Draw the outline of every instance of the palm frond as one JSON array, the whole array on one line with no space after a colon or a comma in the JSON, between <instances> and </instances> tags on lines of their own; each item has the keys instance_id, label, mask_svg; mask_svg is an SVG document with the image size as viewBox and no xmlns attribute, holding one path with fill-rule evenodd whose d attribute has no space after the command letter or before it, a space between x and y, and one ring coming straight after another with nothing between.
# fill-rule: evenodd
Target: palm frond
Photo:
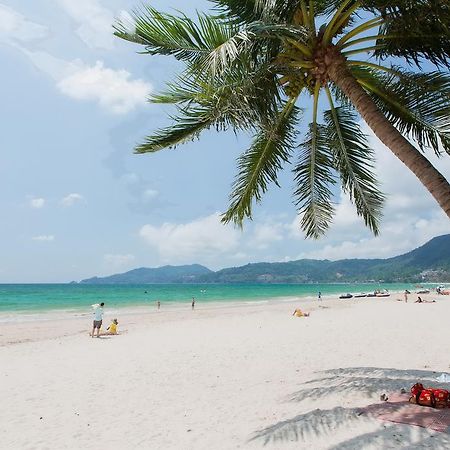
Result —
<instances>
[{"instance_id":1,"label":"palm frond","mask_svg":"<svg viewBox=\"0 0 450 450\"><path fill-rule=\"evenodd\" d=\"M299 214L302 215L301 226L307 237L311 237L316 239L323 235L328 229L334 214L334 208L332 204L332 193L331 186L337 182L333 177L332 155L328 143L325 126L318 124L315 128L310 124L308 133L304 142L300 144L301 151L299 161L294 169L296 190L294 190L295 204L297 205Z\"/></svg>"},{"instance_id":2,"label":"palm frond","mask_svg":"<svg viewBox=\"0 0 450 450\"><path fill-rule=\"evenodd\" d=\"M199 80L189 76L184 76L182 75L177 77L175 81L167 82L165 91L157 93L152 93L149 98L149 102L157 104L186 104L188 105L192 103L201 104L206 94L201 89L202 84Z\"/></svg>"},{"instance_id":3,"label":"palm frond","mask_svg":"<svg viewBox=\"0 0 450 450\"><path fill-rule=\"evenodd\" d=\"M281 41L284 39L292 39L298 43L305 42L308 36L307 31L302 27L298 27L284 24L257 22L253 22L238 30L235 34L218 46L210 51L201 68L213 74L229 69L236 60L245 56L257 53L261 56L267 55L266 57L277 54L280 48Z\"/></svg>"},{"instance_id":4,"label":"palm frond","mask_svg":"<svg viewBox=\"0 0 450 450\"><path fill-rule=\"evenodd\" d=\"M247 23L259 20L262 18L261 12L255 8L255 0L209 0L210 2L216 4L215 9L225 17L232 21L236 21L240 22Z\"/></svg>"},{"instance_id":5,"label":"palm frond","mask_svg":"<svg viewBox=\"0 0 450 450\"><path fill-rule=\"evenodd\" d=\"M354 0L345 0L341 2L340 6L336 8L336 10L324 30L324 34L323 38L325 43L330 43L332 38L341 32L343 28L347 25L355 11L359 6L358 2Z\"/></svg>"},{"instance_id":6,"label":"palm frond","mask_svg":"<svg viewBox=\"0 0 450 450\"><path fill-rule=\"evenodd\" d=\"M278 81L275 73L271 72L266 66L259 67L255 70L254 65L244 58L236 63L232 71L227 71L213 78L206 74L198 73L194 76L191 69L175 81L168 84L165 91L159 94L153 94L149 101L156 103L173 104L177 105L179 114L173 117L173 126L158 130L136 149L137 153L153 152L168 147L174 147L185 142L196 138L203 130L213 127L217 130L225 130L231 127L235 130L249 129L254 130L259 127L272 123L278 115L278 103L280 99Z\"/></svg>"},{"instance_id":7,"label":"palm frond","mask_svg":"<svg viewBox=\"0 0 450 450\"><path fill-rule=\"evenodd\" d=\"M161 12L150 6L145 6L140 10L134 11L132 15L134 29L130 29L130 24L120 20L114 25L115 35L123 39L145 46L145 53L174 56L176 59L194 62L207 57L212 50L220 47L223 43L228 41L239 32L237 27L218 18L202 14L198 14L196 22L184 15L176 16Z\"/></svg>"},{"instance_id":8,"label":"palm frond","mask_svg":"<svg viewBox=\"0 0 450 450\"><path fill-rule=\"evenodd\" d=\"M394 56L404 58L409 62L420 66L421 60L425 59L438 66L450 67L450 5L449 1L431 0L398 0L394 1L376 0L365 0L363 4L365 8L380 13L385 18L380 28L380 34L396 36L396 39L382 40L383 46L375 51L375 56L383 59Z\"/></svg>"},{"instance_id":9,"label":"palm frond","mask_svg":"<svg viewBox=\"0 0 450 450\"><path fill-rule=\"evenodd\" d=\"M367 227L368 226L376 236L379 231L379 224L382 214L384 195L379 191L377 180L372 170L375 164L373 151L369 146L367 140L358 123L357 115L350 109L344 106L334 107L330 92L327 88L331 109L324 112L326 135L329 145L333 152L336 168L340 174L343 190L349 193L351 201L355 204L358 215L362 216Z\"/></svg>"},{"instance_id":10,"label":"palm frond","mask_svg":"<svg viewBox=\"0 0 450 450\"><path fill-rule=\"evenodd\" d=\"M242 129L255 129L275 120L278 115L278 104L280 100L279 86L276 74L264 65L250 71L245 58L241 58L231 71L227 71L212 79L209 77L203 84L210 99L211 107L215 109L220 117L226 118L233 126L235 130Z\"/></svg>"},{"instance_id":11,"label":"palm frond","mask_svg":"<svg viewBox=\"0 0 450 450\"><path fill-rule=\"evenodd\" d=\"M216 10L225 17L232 21L242 23L247 23L255 21L268 21L274 23L291 23L295 15L301 14L302 4L303 2L305 12L309 14L309 4L308 0L236 0L208 0L212 3L216 5ZM314 16L325 15L329 9L329 0L315 0L314 5Z\"/></svg>"},{"instance_id":12,"label":"palm frond","mask_svg":"<svg viewBox=\"0 0 450 450\"><path fill-rule=\"evenodd\" d=\"M384 73L368 68L352 66L351 71L360 83L369 93L379 108L402 134L410 135L422 151L431 147L438 156L441 152L440 143L446 152L450 154L450 76L442 72L420 73L410 73L400 68L396 68L392 73Z\"/></svg>"},{"instance_id":13,"label":"palm frond","mask_svg":"<svg viewBox=\"0 0 450 450\"><path fill-rule=\"evenodd\" d=\"M248 49L252 41L253 35L249 30L240 30L235 35L230 37L229 39L210 51L203 64L203 68L213 74L229 69L231 64L237 59L242 56L242 53Z\"/></svg>"},{"instance_id":14,"label":"palm frond","mask_svg":"<svg viewBox=\"0 0 450 450\"><path fill-rule=\"evenodd\" d=\"M332 195L331 186L336 183L332 171L333 167L332 154L327 138L325 126L317 123L317 111L320 86L317 82L314 95L313 121L309 126L309 131L304 142L299 145L301 149L299 161L294 170L296 187L294 191L295 203L301 216L301 226L307 237L318 238L327 231L334 213L334 208L331 201Z\"/></svg>"},{"instance_id":15,"label":"palm frond","mask_svg":"<svg viewBox=\"0 0 450 450\"><path fill-rule=\"evenodd\" d=\"M202 131L211 127L214 123L215 117L211 115L211 111L206 108L194 107L196 108L185 108L184 113L172 118L174 122L173 126L156 130L152 135L147 137L144 142L135 148L135 153L139 154L148 153L152 153L167 148L174 148L179 145L197 138Z\"/></svg>"},{"instance_id":16,"label":"palm frond","mask_svg":"<svg viewBox=\"0 0 450 450\"><path fill-rule=\"evenodd\" d=\"M252 207L253 201L260 202L263 194L267 191L269 183L277 184L277 173L288 160L292 151L296 133L295 128L300 110L295 107L295 98L285 104L278 117L272 124L267 124L267 128L261 129L249 150L238 159L238 167L239 173L233 185L232 193L230 197L230 206L222 218L223 223L233 222L241 227L245 218L252 218Z\"/></svg>"}]
</instances>

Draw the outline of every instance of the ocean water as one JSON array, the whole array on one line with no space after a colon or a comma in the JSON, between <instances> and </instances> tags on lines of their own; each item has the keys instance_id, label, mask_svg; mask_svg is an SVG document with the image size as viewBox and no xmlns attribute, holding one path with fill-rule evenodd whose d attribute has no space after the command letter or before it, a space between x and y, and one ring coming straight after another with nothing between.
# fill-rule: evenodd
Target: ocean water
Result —
<instances>
[{"instance_id":1,"label":"ocean water","mask_svg":"<svg viewBox=\"0 0 450 450\"><path fill-rule=\"evenodd\" d=\"M325 296L338 296L343 293L348 293L372 292L377 289L387 289L391 292L402 291L407 288L412 292L417 289L414 285L406 284L375 284L269 284L215 285L189 284L122 285L48 284L6 284L0 285L0 314L3 318L7 317L11 318L22 314L35 314L53 311L90 312L92 304L104 302L108 308L118 309L133 307L155 307L155 302L159 300L162 306L189 305L194 296L197 305L222 302L244 302L281 301L289 299L297 299L308 300L316 299L319 291Z\"/></svg>"}]
</instances>

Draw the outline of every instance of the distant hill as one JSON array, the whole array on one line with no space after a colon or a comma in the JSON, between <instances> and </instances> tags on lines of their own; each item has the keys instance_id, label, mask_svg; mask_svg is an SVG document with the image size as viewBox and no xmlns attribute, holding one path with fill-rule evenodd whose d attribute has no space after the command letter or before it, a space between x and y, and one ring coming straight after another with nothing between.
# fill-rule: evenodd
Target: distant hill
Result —
<instances>
[{"instance_id":1,"label":"distant hill","mask_svg":"<svg viewBox=\"0 0 450 450\"><path fill-rule=\"evenodd\" d=\"M79 283L90 284L146 284L169 283L182 283L195 282L198 277L212 272L211 270L201 265L193 264L194 265L172 266L169 265L157 268L139 268L121 274L117 274L105 277L95 277L83 280Z\"/></svg>"},{"instance_id":2,"label":"distant hill","mask_svg":"<svg viewBox=\"0 0 450 450\"><path fill-rule=\"evenodd\" d=\"M97 284L118 283L140 284L147 283L318 283L379 281L390 282L450 282L450 235L445 235L434 238L422 246L403 255L385 259L348 259L335 261L306 259L295 261L279 263L259 263L249 264L239 267L227 268L214 272L201 265L179 266L166 266L154 269L142 268L104 278L96 277L81 281L81 283Z\"/></svg>"},{"instance_id":3,"label":"distant hill","mask_svg":"<svg viewBox=\"0 0 450 450\"><path fill-rule=\"evenodd\" d=\"M228 268L199 277L199 282L232 283L243 283L247 282L264 283L362 282L369 281L402 282L441 281L450 281L450 234L434 238L422 246L406 254L386 259L348 259L335 261L323 260L310 260L306 259L280 263L260 263L248 264L242 267Z\"/></svg>"}]
</instances>

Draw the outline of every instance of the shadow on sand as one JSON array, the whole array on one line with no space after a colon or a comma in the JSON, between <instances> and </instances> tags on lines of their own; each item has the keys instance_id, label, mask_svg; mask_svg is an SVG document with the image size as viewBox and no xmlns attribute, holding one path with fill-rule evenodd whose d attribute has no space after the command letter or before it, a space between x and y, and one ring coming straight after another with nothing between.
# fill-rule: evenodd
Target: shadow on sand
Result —
<instances>
[{"instance_id":1,"label":"shadow on sand","mask_svg":"<svg viewBox=\"0 0 450 450\"><path fill-rule=\"evenodd\" d=\"M365 432L345 441L337 443L333 438L337 430L350 427L355 429L365 421L365 429L375 420L363 414L359 407L347 408L338 406L330 409L316 409L308 412L274 424L255 432L249 441L259 441L264 445L288 442L296 442L306 444L315 437L329 437L329 449L395 448L428 448L437 449L450 448L450 435L407 425L382 422L376 431ZM319 372L317 378L311 380L304 383L305 388L287 396L287 401L294 402L301 402L308 398L326 399L329 395L341 394L344 398L356 393L367 397L367 404L374 403L374 396L382 392L394 392L404 388L409 391L410 386L419 380L437 387L449 388L444 385L435 381L440 373L423 370L404 370L367 367L336 369Z\"/></svg>"}]
</instances>

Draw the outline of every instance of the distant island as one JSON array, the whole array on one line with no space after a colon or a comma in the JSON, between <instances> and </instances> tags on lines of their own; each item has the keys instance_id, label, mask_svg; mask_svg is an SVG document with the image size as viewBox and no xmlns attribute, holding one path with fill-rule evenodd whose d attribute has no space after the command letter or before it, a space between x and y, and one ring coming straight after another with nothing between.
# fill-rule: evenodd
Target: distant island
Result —
<instances>
[{"instance_id":1,"label":"distant island","mask_svg":"<svg viewBox=\"0 0 450 450\"><path fill-rule=\"evenodd\" d=\"M367 282L402 282L409 283L432 282L450 282L450 234L434 238L422 246L402 255L385 259L347 259L335 261L304 259L290 262L268 263L263 262L250 264L238 267L226 268L215 272L202 265L197 264L177 266L165 266L157 268L138 268L124 273L103 277L95 277L82 280L79 283L90 284L146 284L169 283L259 283L263 284L274 283L336 283Z\"/></svg>"}]
</instances>

